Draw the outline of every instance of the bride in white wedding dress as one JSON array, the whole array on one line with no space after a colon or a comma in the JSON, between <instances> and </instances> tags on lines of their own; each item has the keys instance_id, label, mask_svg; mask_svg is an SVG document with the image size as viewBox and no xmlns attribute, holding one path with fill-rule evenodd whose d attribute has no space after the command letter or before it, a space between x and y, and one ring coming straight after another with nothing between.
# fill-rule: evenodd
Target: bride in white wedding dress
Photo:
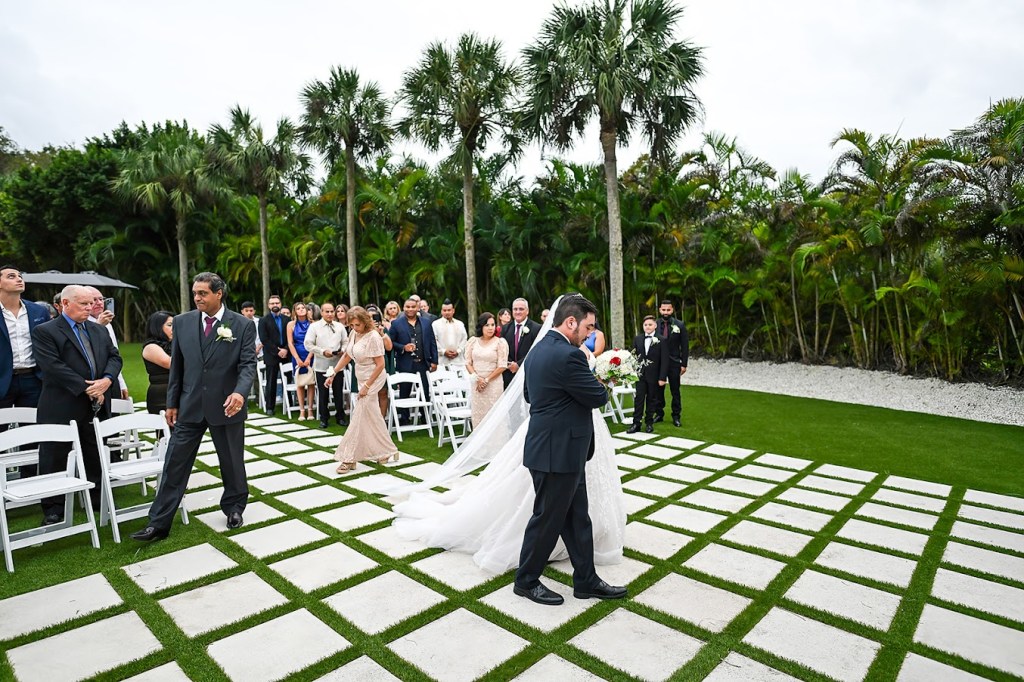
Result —
<instances>
[{"instance_id":1,"label":"bride in white wedding dress","mask_svg":"<svg viewBox=\"0 0 1024 682\"><path fill-rule=\"evenodd\" d=\"M401 499L394 507L397 517L393 524L402 539L422 541L426 545L472 554L476 564L488 572L499 573L517 567L525 529L532 513L535 494L529 470L523 466L523 447L529 422L529 406L523 398L524 371L520 370L488 416L438 472L419 484L411 484L391 492L391 500ZM596 565L611 564L621 561L626 519L621 486L611 434L598 409L593 414L595 433L595 453L586 466L587 491L592 522ZM552 555L552 561L568 558L561 538ZM550 328L558 300L538 334L546 334ZM450 488L443 494L430 489L439 486ZM485 465L484 471L476 476L470 474Z\"/></svg>"}]
</instances>

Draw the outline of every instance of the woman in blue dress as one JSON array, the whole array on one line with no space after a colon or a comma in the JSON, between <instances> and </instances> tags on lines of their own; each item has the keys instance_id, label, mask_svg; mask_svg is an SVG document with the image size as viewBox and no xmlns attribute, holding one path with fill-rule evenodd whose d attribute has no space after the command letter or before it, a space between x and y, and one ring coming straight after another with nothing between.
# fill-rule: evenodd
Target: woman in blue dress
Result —
<instances>
[{"instance_id":1,"label":"woman in blue dress","mask_svg":"<svg viewBox=\"0 0 1024 682\"><path fill-rule=\"evenodd\" d=\"M300 411L299 420L305 420L314 418L315 378L311 367L312 357L304 344L304 340L311 322L307 306L302 302L295 302L292 308L292 318L287 327L287 340L292 359L293 373L296 386Z\"/></svg>"},{"instance_id":2,"label":"woman in blue dress","mask_svg":"<svg viewBox=\"0 0 1024 682\"><path fill-rule=\"evenodd\" d=\"M599 328L595 328L595 330L585 339L584 344L591 352L595 357L603 353L606 348L606 341L604 333Z\"/></svg>"}]
</instances>

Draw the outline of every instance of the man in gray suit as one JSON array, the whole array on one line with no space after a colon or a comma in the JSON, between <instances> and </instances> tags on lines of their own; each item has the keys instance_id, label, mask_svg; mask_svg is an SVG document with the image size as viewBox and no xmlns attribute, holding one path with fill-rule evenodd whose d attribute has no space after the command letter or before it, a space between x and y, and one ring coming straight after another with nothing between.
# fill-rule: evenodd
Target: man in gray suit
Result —
<instances>
[{"instance_id":1,"label":"man in gray suit","mask_svg":"<svg viewBox=\"0 0 1024 682\"><path fill-rule=\"evenodd\" d=\"M175 513L181 503L203 434L209 429L217 453L224 487L221 504L229 528L240 528L248 493L244 462L244 425L247 414L246 400L256 373L255 328L249 319L224 307L225 283L217 274L205 272L195 276L192 291L197 310L174 317L170 373L168 385L166 419L173 430L168 447L161 484L150 510L148 527L131 535L133 539L146 542L167 538Z\"/></svg>"}]
</instances>

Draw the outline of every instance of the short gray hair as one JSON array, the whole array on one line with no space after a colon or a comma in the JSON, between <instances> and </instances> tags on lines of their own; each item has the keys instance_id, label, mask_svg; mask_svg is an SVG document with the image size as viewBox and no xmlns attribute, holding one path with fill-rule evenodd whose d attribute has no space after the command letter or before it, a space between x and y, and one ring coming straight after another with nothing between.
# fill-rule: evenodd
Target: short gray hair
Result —
<instances>
[{"instance_id":1,"label":"short gray hair","mask_svg":"<svg viewBox=\"0 0 1024 682\"><path fill-rule=\"evenodd\" d=\"M64 286L60 294L61 303L66 300L70 300L81 291L88 293L90 287L74 284Z\"/></svg>"},{"instance_id":2,"label":"short gray hair","mask_svg":"<svg viewBox=\"0 0 1024 682\"><path fill-rule=\"evenodd\" d=\"M226 291L226 283L220 276L212 272L201 272L196 275L193 280L193 283L205 282L209 285L211 292L216 293Z\"/></svg>"}]
</instances>

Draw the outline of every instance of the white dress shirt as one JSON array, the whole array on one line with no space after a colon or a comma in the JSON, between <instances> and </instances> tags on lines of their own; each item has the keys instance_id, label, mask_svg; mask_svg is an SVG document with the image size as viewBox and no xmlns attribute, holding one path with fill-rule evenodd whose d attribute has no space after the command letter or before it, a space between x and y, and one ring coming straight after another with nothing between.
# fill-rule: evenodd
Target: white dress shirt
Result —
<instances>
[{"instance_id":1,"label":"white dress shirt","mask_svg":"<svg viewBox=\"0 0 1024 682\"><path fill-rule=\"evenodd\" d=\"M312 368L315 373L324 373L329 368L335 366L347 341L348 334L344 325L336 321L329 324L322 319L311 324L307 331L303 344L308 352L313 354ZM323 351L332 351L332 357L326 357Z\"/></svg>"},{"instance_id":2,"label":"white dress shirt","mask_svg":"<svg viewBox=\"0 0 1024 682\"><path fill-rule=\"evenodd\" d=\"M17 370L35 367L35 362L32 352L32 347L28 311L26 305L22 304L17 314L0 305L10 340L12 349L13 369Z\"/></svg>"},{"instance_id":3,"label":"white dress shirt","mask_svg":"<svg viewBox=\"0 0 1024 682\"><path fill-rule=\"evenodd\" d=\"M439 366L465 365L464 349L468 341L468 334L464 323L454 318L450 321L442 317L433 321L431 326L435 337L439 359ZM457 354L456 358L449 358L444 355L446 350L455 350Z\"/></svg>"}]
</instances>

